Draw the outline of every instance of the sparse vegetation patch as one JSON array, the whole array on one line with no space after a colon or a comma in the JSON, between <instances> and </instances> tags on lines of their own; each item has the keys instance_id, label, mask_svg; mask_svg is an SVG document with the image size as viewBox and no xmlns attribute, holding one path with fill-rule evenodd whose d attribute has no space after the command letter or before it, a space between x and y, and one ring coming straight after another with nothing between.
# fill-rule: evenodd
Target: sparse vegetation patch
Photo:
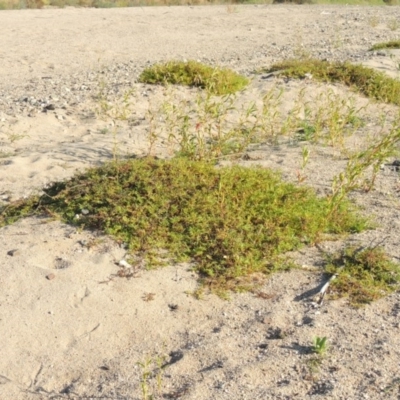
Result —
<instances>
[{"instance_id":1,"label":"sparse vegetation patch","mask_svg":"<svg viewBox=\"0 0 400 400\"><path fill-rule=\"evenodd\" d=\"M213 94L220 95L231 94L243 89L247 86L248 82L247 78L238 74L231 70L224 68L216 68L194 61L171 61L163 64L156 64L144 70L139 77L139 82L154 84L175 84L199 87L207 90Z\"/></svg>"},{"instance_id":2,"label":"sparse vegetation patch","mask_svg":"<svg viewBox=\"0 0 400 400\"><path fill-rule=\"evenodd\" d=\"M326 270L329 274L337 274L337 278L332 281L332 293L334 297L348 297L350 302L354 306L359 306L367 304L384 296L399 288L400 276L400 267L397 263L392 262L382 247L376 247L360 249L352 247L347 247L341 252L330 257Z\"/></svg>"},{"instance_id":3,"label":"sparse vegetation patch","mask_svg":"<svg viewBox=\"0 0 400 400\"><path fill-rule=\"evenodd\" d=\"M400 105L400 81L389 77L382 73L360 65L354 65L348 62L331 62L314 59L286 60L285 61L275 64L270 68L265 70L268 72L279 72L279 75L295 78L303 79L311 75L314 79L324 82L338 82L350 87L368 97L391 104Z\"/></svg>"},{"instance_id":4,"label":"sparse vegetation patch","mask_svg":"<svg viewBox=\"0 0 400 400\"><path fill-rule=\"evenodd\" d=\"M378 43L372 46L370 50L371 51L383 49L400 49L400 40L393 40L395 41L390 41L386 42Z\"/></svg>"}]
</instances>

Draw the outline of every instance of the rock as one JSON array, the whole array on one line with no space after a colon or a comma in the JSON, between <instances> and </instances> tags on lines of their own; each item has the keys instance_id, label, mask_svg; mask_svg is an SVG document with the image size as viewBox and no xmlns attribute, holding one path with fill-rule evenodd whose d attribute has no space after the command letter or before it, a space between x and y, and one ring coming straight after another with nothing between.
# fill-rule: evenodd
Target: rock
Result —
<instances>
[{"instance_id":1,"label":"rock","mask_svg":"<svg viewBox=\"0 0 400 400\"><path fill-rule=\"evenodd\" d=\"M46 105L43 107L43 111L46 112L50 110L55 110L55 108L54 104L53 104L49 103L51 104Z\"/></svg>"}]
</instances>

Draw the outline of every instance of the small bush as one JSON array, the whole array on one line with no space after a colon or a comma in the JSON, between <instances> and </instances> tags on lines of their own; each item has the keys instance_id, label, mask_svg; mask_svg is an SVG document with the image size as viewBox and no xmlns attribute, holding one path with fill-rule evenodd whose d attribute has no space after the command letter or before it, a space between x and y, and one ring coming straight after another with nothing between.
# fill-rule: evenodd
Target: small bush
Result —
<instances>
[{"instance_id":1,"label":"small bush","mask_svg":"<svg viewBox=\"0 0 400 400\"><path fill-rule=\"evenodd\" d=\"M194 260L198 271L210 282L229 286L234 279L257 272L269 273L277 267L277 257L284 252L321 240L326 232L338 233L358 231L366 227L365 221L356 215L348 203L343 202L336 212L328 217L329 205L326 199L317 197L312 189L283 182L276 172L260 168L229 167L217 169L209 163L175 159L168 161L158 161L151 158L110 164L100 168L92 169L63 183L58 183L45 191L45 195L16 203L0 209L0 224L11 223L17 219L33 213L45 213L58 216L66 222L86 228L101 230L128 244L130 251L146 254L148 259L158 257L160 249L167 250L171 260Z\"/></svg>"},{"instance_id":2,"label":"small bush","mask_svg":"<svg viewBox=\"0 0 400 400\"><path fill-rule=\"evenodd\" d=\"M332 290L335 297L348 297L350 302L354 306L360 306L371 302L382 297L398 288L400 280L400 266L392 262L381 247L361 249L357 249L353 247L348 247L338 254L330 257L328 264L326 268L326 272L338 275L336 279L332 281Z\"/></svg>"},{"instance_id":3,"label":"small bush","mask_svg":"<svg viewBox=\"0 0 400 400\"><path fill-rule=\"evenodd\" d=\"M354 65L347 62L334 62L322 61L314 59L306 59L304 60L290 60L279 63L266 70L268 72L274 72L279 71L279 74L287 77L304 79L309 74L317 80L324 82L339 82L348 86L369 97L389 103L400 105L400 81L389 77L382 73L360 65Z\"/></svg>"},{"instance_id":4,"label":"small bush","mask_svg":"<svg viewBox=\"0 0 400 400\"><path fill-rule=\"evenodd\" d=\"M195 61L182 62L180 61L172 61L164 64L157 64L144 70L139 77L139 81L143 83L156 84L176 84L199 87L208 90L213 94L220 95L231 94L243 89L247 86L249 82L247 78L236 73L228 69L214 68Z\"/></svg>"}]
</instances>

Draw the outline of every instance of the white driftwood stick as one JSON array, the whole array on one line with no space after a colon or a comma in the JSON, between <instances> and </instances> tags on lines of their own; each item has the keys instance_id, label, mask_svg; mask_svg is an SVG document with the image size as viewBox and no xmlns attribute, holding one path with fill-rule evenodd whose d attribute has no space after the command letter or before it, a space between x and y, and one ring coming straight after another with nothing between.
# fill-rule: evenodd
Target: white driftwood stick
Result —
<instances>
[{"instance_id":1,"label":"white driftwood stick","mask_svg":"<svg viewBox=\"0 0 400 400\"><path fill-rule=\"evenodd\" d=\"M133 266L129 264L126 260L123 259L119 261L118 265L125 268L130 268Z\"/></svg>"},{"instance_id":2,"label":"white driftwood stick","mask_svg":"<svg viewBox=\"0 0 400 400\"><path fill-rule=\"evenodd\" d=\"M314 299L320 305L322 305L323 300L327 290L333 280L336 279L339 273L344 267L345 266L341 266L335 274L331 276L329 280L325 283L321 289L316 295Z\"/></svg>"}]
</instances>

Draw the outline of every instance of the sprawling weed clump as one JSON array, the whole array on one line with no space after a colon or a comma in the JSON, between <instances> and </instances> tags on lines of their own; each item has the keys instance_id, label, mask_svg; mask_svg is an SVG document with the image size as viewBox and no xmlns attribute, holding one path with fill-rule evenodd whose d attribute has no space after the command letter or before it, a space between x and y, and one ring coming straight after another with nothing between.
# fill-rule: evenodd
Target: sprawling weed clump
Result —
<instances>
[{"instance_id":1,"label":"sprawling weed clump","mask_svg":"<svg viewBox=\"0 0 400 400\"><path fill-rule=\"evenodd\" d=\"M338 233L358 231L365 228L365 220L357 216L350 205L344 201L333 215L327 199L317 197L312 189L283 182L276 172L260 168L229 167L217 168L210 163L178 159L163 161L149 158L109 164L89 171L63 183L58 183L47 189L42 197L20 202L0 210L0 224L9 223L22 216L39 212L59 216L62 220L82 227L100 230L127 244L131 252L146 254L148 259L158 257L160 250L168 250L168 260L193 260L198 270L203 276L220 283L256 272L269 273L273 268L278 256L285 252L322 239L324 233Z\"/></svg>"},{"instance_id":2,"label":"sprawling weed clump","mask_svg":"<svg viewBox=\"0 0 400 400\"><path fill-rule=\"evenodd\" d=\"M391 41L379 43L378 43L372 46L370 50L371 51L383 49L400 49L400 40L395 40Z\"/></svg>"},{"instance_id":3,"label":"sprawling weed clump","mask_svg":"<svg viewBox=\"0 0 400 400\"><path fill-rule=\"evenodd\" d=\"M224 68L216 68L194 61L172 61L162 64L156 64L144 70L139 77L139 82L154 84L176 84L199 87L207 90L213 94L220 95L231 94L245 88L249 82L247 78L238 74L231 70Z\"/></svg>"},{"instance_id":4,"label":"sprawling weed clump","mask_svg":"<svg viewBox=\"0 0 400 400\"><path fill-rule=\"evenodd\" d=\"M329 274L337 274L337 278L332 281L332 290L334 297L348 297L350 302L354 306L360 306L369 303L382 297L398 288L400 281L400 266L390 260L382 247L371 247L363 249L359 249L352 247L347 247L341 252L330 257L326 270Z\"/></svg>"},{"instance_id":5,"label":"sprawling weed clump","mask_svg":"<svg viewBox=\"0 0 400 400\"><path fill-rule=\"evenodd\" d=\"M324 82L340 82L369 97L388 103L400 105L400 81L389 77L382 73L360 65L354 65L347 62L331 62L312 59L302 59L300 60L289 60L278 63L266 70L269 72L274 72L279 71L279 74L284 76L303 79L311 74L314 79Z\"/></svg>"}]
</instances>

